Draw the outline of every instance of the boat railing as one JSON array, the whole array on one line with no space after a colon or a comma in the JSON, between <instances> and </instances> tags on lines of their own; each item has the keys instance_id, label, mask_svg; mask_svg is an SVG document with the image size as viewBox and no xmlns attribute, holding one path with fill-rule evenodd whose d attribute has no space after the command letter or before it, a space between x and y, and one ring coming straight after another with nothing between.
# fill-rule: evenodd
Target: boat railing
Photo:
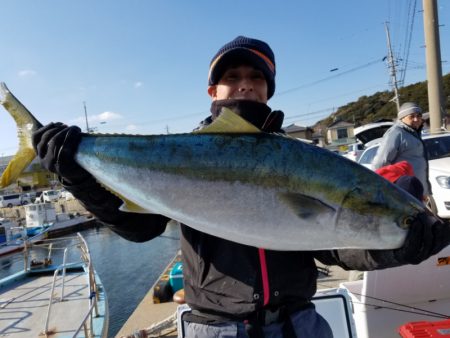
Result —
<instances>
[{"instance_id":1,"label":"boat railing","mask_svg":"<svg viewBox=\"0 0 450 338\"><path fill-rule=\"evenodd\" d=\"M49 302L47 312L45 326L43 333L47 335L51 314L52 304L53 304L57 278L60 271L62 271L61 284L61 294L60 301L64 301L64 290L66 270L72 267L78 267L82 262L88 273L89 295L90 306L87 312L80 324L73 337L76 337L83 327L84 331L85 337L93 337L92 326L93 328L93 318L99 315L97 303L98 299L97 286L95 279L95 275L91 259L90 258L90 253L86 242L82 236L78 233L78 243L76 243L82 253L80 262L66 262L68 250L70 246L65 248L62 264L57 267L54 272ZM51 244L49 246L49 252L52 248Z\"/></svg>"}]
</instances>

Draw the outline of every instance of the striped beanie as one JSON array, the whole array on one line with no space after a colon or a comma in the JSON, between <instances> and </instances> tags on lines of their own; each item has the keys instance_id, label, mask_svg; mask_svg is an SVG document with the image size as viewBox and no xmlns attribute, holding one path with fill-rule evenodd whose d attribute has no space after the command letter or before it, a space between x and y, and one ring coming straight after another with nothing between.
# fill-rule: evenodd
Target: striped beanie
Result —
<instances>
[{"instance_id":1,"label":"striped beanie","mask_svg":"<svg viewBox=\"0 0 450 338\"><path fill-rule=\"evenodd\" d=\"M262 71L267 82L268 88L268 98L273 96L275 89L275 75L276 73L274 53L268 44L263 41L242 36L238 36L237 38L221 47L211 61L208 78L208 85L216 85L230 65L233 66L237 66L245 64L249 64Z\"/></svg>"}]
</instances>

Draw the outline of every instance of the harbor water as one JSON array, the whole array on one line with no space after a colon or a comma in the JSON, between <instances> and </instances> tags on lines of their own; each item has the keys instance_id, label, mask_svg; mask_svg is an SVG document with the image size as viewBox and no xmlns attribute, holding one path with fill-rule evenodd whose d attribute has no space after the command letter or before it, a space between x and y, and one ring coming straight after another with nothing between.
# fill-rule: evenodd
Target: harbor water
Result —
<instances>
[{"instance_id":1,"label":"harbor water","mask_svg":"<svg viewBox=\"0 0 450 338\"><path fill-rule=\"evenodd\" d=\"M171 223L163 235L150 241L142 243L136 243L125 240L104 226L86 230L80 232L88 242L94 266L104 285L107 294L109 306L109 330L108 337L114 337L168 264L174 256L179 248L179 228ZM0 257L0 278L7 276L23 268L22 254L14 254L8 256ZM54 252L58 255L63 253Z\"/></svg>"}]
</instances>

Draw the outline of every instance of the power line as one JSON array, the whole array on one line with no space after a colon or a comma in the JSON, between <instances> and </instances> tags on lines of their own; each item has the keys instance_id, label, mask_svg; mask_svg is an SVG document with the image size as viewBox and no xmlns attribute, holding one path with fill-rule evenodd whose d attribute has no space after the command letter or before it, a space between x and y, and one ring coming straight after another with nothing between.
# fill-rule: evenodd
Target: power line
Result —
<instances>
[{"instance_id":1,"label":"power line","mask_svg":"<svg viewBox=\"0 0 450 338\"><path fill-rule=\"evenodd\" d=\"M408 65L408 62L410 51L412 36L414 25L414 21L416 13L416 8L417 0L411 0L409 8L408 15L409 26L405 35L405 45L404 56L402 62L403 65L401 73L400 86L403 86L405 78Z\"/></svg>"},{"instance_id":2,"label":"power line","mask_svg":"<svg viewBox=\"0 0 450 338\"><path fill-rule=\"evenodd\" d=\"M302 89L313 86L317 84L331 80L356 71L359 70L363 69L378 63L382 63L384 58L380 58L382 59L377 59L360 66L358 66L343 72L318 80L308 83L279 92L276 96L280 96L283 95Z\"/></svg>"},{"instance_id":3,"label":"power line","mask_svg":"<svg viewBox=\"0 0 450 338\"><path fill-rule=\"evenodd\" d=\"M321 114L323 113L332 111L336 109L335 105L334 107L325 108L323 109L311 112L294 115L286 117L285 120L288 120L297 118L307 116L311 116Z\"/></svg>"}]
</instances>

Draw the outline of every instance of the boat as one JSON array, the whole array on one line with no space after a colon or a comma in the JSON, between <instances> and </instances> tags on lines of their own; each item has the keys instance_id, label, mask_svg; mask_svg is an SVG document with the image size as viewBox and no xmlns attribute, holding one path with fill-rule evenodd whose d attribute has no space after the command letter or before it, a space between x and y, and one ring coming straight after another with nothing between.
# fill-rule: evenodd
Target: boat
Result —
<instances>
[{"instance_id":1,"label":"boat","mask_svg":"<svg viewBox=\"0 0 450 338\"><path fill-rule=\"evenodd\" d=\"M25 210L25 225L20 225L10 220L5 219L0 227L0 256L2 256L17 251L23 250L25 244L31 244L46 238L71 232L74 228L78 228L87 223L94 220L85 215L70 215L66 213L56 213L53 203L39 203L37 204L30 204L23 206ZM3 231L5 240L2 243Z\"/></svg>"},{"instance_id":2,"label":"boat","mask_svg":"<svg viewBox=\"0 0 450 338\"><path fill-rule=\"evenodd\" d=\"M347 281L348 273L337 267L319 267L319 288L312 300L317 310L329 323L335 337L362 338L386 338L397 337L412 327L429 328L442 326L444 331L450 333L450 290L447 285L450 280L450 245L438 254L417 265L407 265L388 269L364 272L361 280ZM182 274L180 251L150 290L116 337L133 338L138 334L143 337L183 337L182 315L191 309L183 301L182 283L180 286ZM406 334L402 337L417 337ZM435 337L430 333L427 337Z\"/></svg>"},{"instance_id":3,"label":"boat","mask_svg":"<svg viewBox=\"0 0 450 338\"><path fill-rule=\"evenodd\" d=\"M87 243L79 233L75 236L43 240L38 244L27 245L22 253L15 254L23 256L24 264L24 269L0 280L0 335L12 338L17 337L21 338L42 336L55 338L60 337L107 337L108 325L108 307L106 293L99 277L95 272Z\"/></svg>"},{"instance_id":4,"label":"boat","mask_svg":"<svg viewBox=\"0 0 450 338\"><path fill-rule=\"evenodd\" d=\"M0 218L0 245L1 245L14 242L19 239L27 235L26 230L24 227L20 227L19 225L14 222L5 218Z\"/></svg>"},{"instance_id":5,"label":"boat","mask_svg":"<svg viewBox=\"0 0 450 338\"><path fill-rule=\"evenodd\" d=\"M363 280L345 282L340 284L340 289L350 296L357 335L358 338L373 337L392 337L399 334L400 330L409 324L419 323L423 326L429 327L442 324L448 325L446 333L450 334L450 291L449 287L450 275L450 245L439 253L416 265L407 265L389 269L364 272ZM435 337L429 333L423 337Z\"/></svg>"},{"instance_id":6,"label":"boat","mask_svg":"<svg viewBox=\"0 0 450 338\"><path fill-rule=\"evenodd\" d=\"M50 226L43 226L28 228L26 226L22 226L10 220L4 219L0 219L0 256L6 255L14 252L23 250L26 243L30 244L40 240L46 236Z\"/></svg>"}]
</instances>

